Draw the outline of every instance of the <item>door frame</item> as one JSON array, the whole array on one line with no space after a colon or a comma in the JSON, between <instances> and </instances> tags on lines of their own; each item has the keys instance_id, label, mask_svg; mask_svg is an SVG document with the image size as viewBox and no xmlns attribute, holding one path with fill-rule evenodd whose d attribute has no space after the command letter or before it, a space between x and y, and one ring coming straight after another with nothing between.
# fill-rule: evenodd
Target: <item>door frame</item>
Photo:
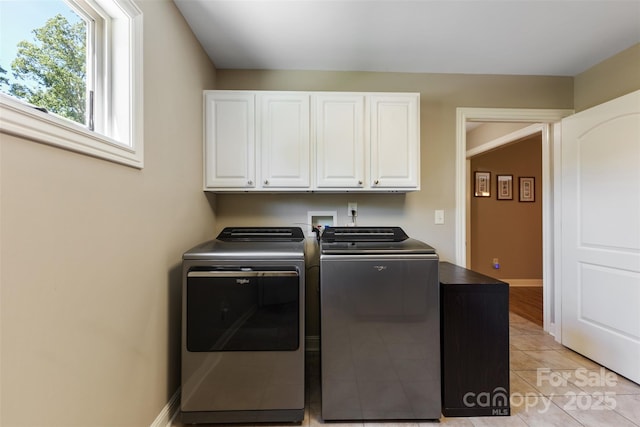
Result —
<instances>
[{"instance_id":1,"label":"door frame","mask_svg":"<svg viewBox=\"0 0 640 427\"><path fill-rule=\"evenodd\" d=\"M500 108L474 108L458 107L456 111L456 167L455 254L456 264L467 268L467 244L469 224L468 208L470 201L469 176L466 143L466 121L503 122L518 122L539 124L539 129L542 133L542 189L543 255L543 329L552 334L560 342L560 307L560 289L556 289L554 278L560 263L556 261L554 250L558 236L554 235L554 225L559 214L555 207L554 201L559 194L559 183L553 176L560 176L557 162L553 163L554 158L559 159L560 143L559 126L555 125L563 118L575 113L570 109L522 109Z\"/></svg>"}]
</instances>

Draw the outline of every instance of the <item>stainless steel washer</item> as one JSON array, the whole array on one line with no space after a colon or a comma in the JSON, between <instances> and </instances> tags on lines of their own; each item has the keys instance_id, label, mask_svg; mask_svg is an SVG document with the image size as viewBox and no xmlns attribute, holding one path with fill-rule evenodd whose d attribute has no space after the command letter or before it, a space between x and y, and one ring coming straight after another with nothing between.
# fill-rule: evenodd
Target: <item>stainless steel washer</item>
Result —
<instances>
[{"instance_id":1,"label":"stainless steel washer","mask_svg":"<svg viewBox=\"0 0 640 427\"><path fill-rule=\"evenodd\" d=\"M324 231L320 246L321 355L322 416L323 420L390 420L439 419L441 411L438 258L433 248L425 243L409 238L400 227L334 227Z\"/></svg>"},{"instance_id":2,"label":"stainless steel washer","mask_svg":"<svg viewBox=\"0 0 640 427\"><path fill-rule=\"evenodd\" d=\"M304 416L304 299L305 280L304 235L299 227L286 228L260 227L234 227L224 229L215 240L203 243L186 252L183 257L182 381L181 415L183 423L217 423L300 422Z\"/></svg>"}]
</instances>

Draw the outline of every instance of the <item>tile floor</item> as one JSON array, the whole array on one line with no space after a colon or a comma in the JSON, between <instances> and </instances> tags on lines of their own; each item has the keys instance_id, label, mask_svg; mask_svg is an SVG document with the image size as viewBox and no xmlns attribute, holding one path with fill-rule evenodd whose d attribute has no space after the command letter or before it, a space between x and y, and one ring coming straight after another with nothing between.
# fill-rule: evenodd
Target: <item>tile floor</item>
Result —
<instances>
[{"instance_id":1,"label":"tile floor","mask_svg":"<svg viewBox=\"0 0 640 427\"><path fill-rule=\"evenodd\" d=\"M606 369L557 343L538 326L521 317L510 313L511 415L507 417L479 417L441 418L439 422L378 422L326 423L330 427L429 427L439 425L455 427L500 427L504 426L537 427L549 426L572 427L584 426L589 427L640 427L640 386ZM309 353L307 363L307 388L305 418L301 426L310 427L326 424L321 420L319 353ZM179 421L175 421L171 427L184 427ZM289 427L293 424L284 424Z\"/></svg>"}]
</instances>

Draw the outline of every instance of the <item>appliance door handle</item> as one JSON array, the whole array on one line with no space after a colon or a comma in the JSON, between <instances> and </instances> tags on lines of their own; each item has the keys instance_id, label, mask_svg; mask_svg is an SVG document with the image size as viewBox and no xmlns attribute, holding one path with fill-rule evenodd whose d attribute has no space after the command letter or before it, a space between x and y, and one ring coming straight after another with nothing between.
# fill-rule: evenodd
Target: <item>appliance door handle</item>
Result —
<instances>
[{"instance_id":1,"label":"appliance door handle","mask_svg":"<svg viewBox=\"0 0 640 427\"><path fill-rule=\"evenodd\" d=\"M291 277L298 276L298 272L294 271L255 271L192 271L188 272L187 277L213 278L228 277Z\"/></svg>"}]
</instances>

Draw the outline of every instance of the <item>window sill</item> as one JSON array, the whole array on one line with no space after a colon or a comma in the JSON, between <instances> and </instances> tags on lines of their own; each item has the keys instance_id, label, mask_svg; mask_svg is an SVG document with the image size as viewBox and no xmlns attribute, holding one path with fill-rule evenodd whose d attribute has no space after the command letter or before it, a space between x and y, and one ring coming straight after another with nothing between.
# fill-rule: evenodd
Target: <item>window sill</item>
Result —
<instances>
[{"instance_id":1,"label":"window sill","mask_svg":"<svg viewBox=\"0 0 640 427\"><path fill-rule=\"evenodd\" d=\"M84 127L54 115L42 112L0 93L0 132L13 135L34 141L58 147L132 167L142 169L144 165L142 149L124 145L113 139L95 132L90 131Z\"/></svg>"}]
</instances>

